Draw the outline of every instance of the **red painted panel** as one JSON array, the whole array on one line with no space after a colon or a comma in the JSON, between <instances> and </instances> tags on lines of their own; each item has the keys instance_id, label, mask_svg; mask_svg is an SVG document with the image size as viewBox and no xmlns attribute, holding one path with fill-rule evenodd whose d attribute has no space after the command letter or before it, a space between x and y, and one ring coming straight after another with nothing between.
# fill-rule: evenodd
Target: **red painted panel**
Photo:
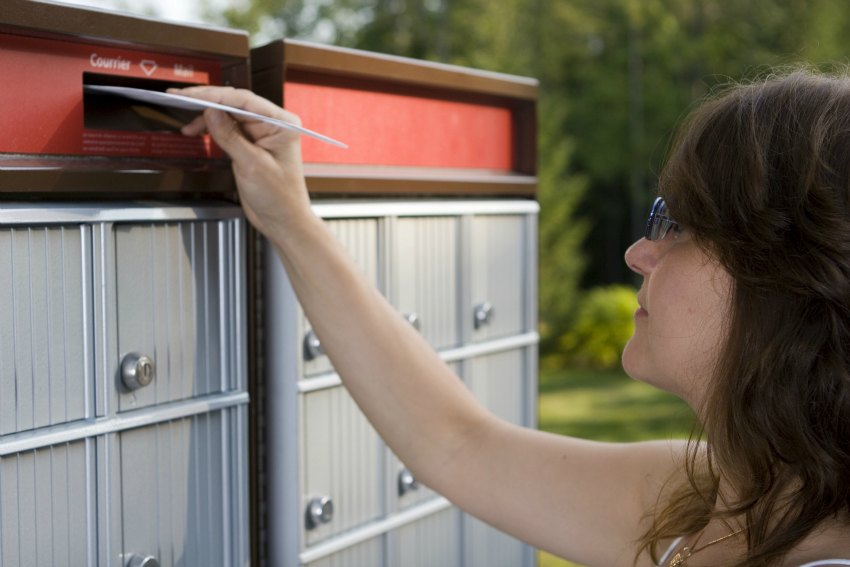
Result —
<instances>
[{"instance_id":1,"label":"red painted panel","mask_svg":"<svg viewBox=\"0 0 850 567\"><path fill-rule=\"evenodd\" d=\"M305 127L316 130L348 144L349 149L340 149L306 137L302 139L305 162L370 165L460 168L475 168L510 171L513 166L513 129L511 111L503 107L474 104L300 83L287 82L284 86L285 106L300 116Z\"/></svg>"},{"instance_id":2,"label":"red painted panel","mask_svg":"<svg viewBox=\"0 0 850 567\"><path fill-rule=\"evenodd\" d=\"M148 132L143 131L123 132L84 129L83 102L83 72L178 82L207 84L220 82L220 67L214 60L175 56L7 34L0 34L0 73L3 83L0 94L0 153L128 156L219 157L222 153L205 139L187 140L178 133Z\"/></svg>"}]
</instances>

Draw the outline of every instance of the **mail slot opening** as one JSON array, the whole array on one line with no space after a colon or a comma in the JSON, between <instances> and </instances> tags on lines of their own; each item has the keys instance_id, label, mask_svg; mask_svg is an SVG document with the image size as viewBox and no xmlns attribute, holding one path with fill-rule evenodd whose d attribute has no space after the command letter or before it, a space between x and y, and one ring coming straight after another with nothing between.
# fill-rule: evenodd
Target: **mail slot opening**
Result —
<instances>
[{"instance_id":1,"label":"mail slot opening","mask_svg":"<svg viewBox=\"0 0 850 567\"><path fill-rule=\"evenodd\" d=\"M191 84L171 81L156 80L91 73L83 73L83 84L84 128L98 130L148 132L179 132L180 128L199 114L193 111L178 109L130 99L113 94L90 91L87 87L92 85L128 87L163 92L169 88L191 86Z\"/></svg>"}]
</instances>

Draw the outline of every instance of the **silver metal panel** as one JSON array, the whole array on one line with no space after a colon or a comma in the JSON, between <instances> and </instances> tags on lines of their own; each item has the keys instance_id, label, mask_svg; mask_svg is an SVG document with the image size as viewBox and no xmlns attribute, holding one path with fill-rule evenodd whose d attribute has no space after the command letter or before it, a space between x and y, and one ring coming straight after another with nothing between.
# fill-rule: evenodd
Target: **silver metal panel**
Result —
<instances>
[{"instance_id":1,"label":"silver metal panel","mask_svg":"<svg viewBox=\"0 0 850 567\"><path fill-rule=\"evenodd\" d=\"M313 211L319 216L326 219L339 218L407 216L419 217L426 216L468 215L479 214L494 215L517 214L535 214L540 210L537 202L525 199L499 200L482 199L476 200L444 200L408 199L402 200L317 201L312 204Z\"/></svg>"},{"instance_id":2,"label":"silver metal panel","mask_svg":"<svg viewBox=\"0 0 850 567\"><path fill-rule=\"evenodd\" d=\"M462 559L460 513L457 509L452 508L424 518L396 530L388 535L387 556L387 565L410 567L460 567Z\"/></svg>"},{"instance_id":3,"label":"silver metal panel","mask_svg":"<svg viewBox=\"0 0 850 567\"><path fill-rule=\"evenodd\" d=\"M471 302L461 315L471 322L475 306L485 303L492 304L493 312L489 322L472 331L473 341L481 341L523 332L526 323L525 302L528 263L526 259L528 254L525 228L526 216L501 216L474 216L471 221L469 270Z\"/></svg>"},{"instance_id":4,"label":"silver metal panel","mask_svg":"<svg viewBox=\"0 0 850 567\"><path fill-rule=\"evenodd\" d=\"M304 521L299 484L300 459L299 454L299 439L301 432L299 417L299 394L294 385L300 374L301 352L299 338L298 304L282 264L271 244L264 240L264 268L265 366L264 370L266 435L265 451L266 461L265 479L268 520L266 533L257 534L259 538L265 537L268 550L268 566L290 567L296 563Z\"/></svg>"},{"instance_id":5,"label":"silver metal panel","mask_svg":"<svg viewBox=\"0 0 850 567\"><path fill-rule=\"evenodd\" d=\"M476 397L480 401L494 414L514 424L526 425L528 417L526 413L528 391L526 385L528 378L526 374L527 366L525 360L526 352L523 348L479 357L468 362L465 379L468 386Z\"/></svg>"},{"instance_id":6,"label":"silver metal panel","mask_svg":"<svg viewBox=\"0 0 850 567\"><path fill-rule=\"evenodd\" d=\"M96 466L97 486L97 499L96 506L98 538L98 567L123 566L122 532L121 483L120 452L119 436L115 433L96 438L97 456Z\"/></svg>"},{"instance_id":7,"label":"silver metal panel","mask_svg":"<svg viewBox=\"0 0 850 567\"><path fill-rule=\"evenodd\" d=\"M533 565L533 557L529 552L529 546L518 540L504 533L469 515L464 515L463 520L464 555L464 567L519 567Z\"/></svg>"},{"instance_id":8,"label":"silver metal panel","mask_svg":"<svg viewBox=\"0 0 850 567\"><path fill-rule=\"evenodd\" d=\"M244 218L241 209L231 203L212 203L201 206L173 204L166 205L155 202L123 202L117 204L113 201L100 203L57 203L46 207L44 201L37 204L26 204L4 203L0 204L0 224L5 225L90 224L145 221L154 222L230 218Z\"/></svg>"},{"instance_id":9,"label":"silver metal panel","mask_svg":"<svg viewBox=\"0 0 850 567\"><path fill-rule=\"evenodd\" d=\"M434 348L441 349L456 346L459 342L458 302L459 274L459 217L422 217L418 218L400 218L394 223L393 240L393 252L391 272L392 286L391 299L403 315L415 314L418 319L421 333Z\"/></svg>"},{"instance_id":10,"label":"silver metal panel","mask_svg":"<svg viewBox=\"0 0 850 567\"><path fill-rule=\"evenodd\" d=\"M57 425L48 428L5 436L0 444L0 456L7 456L15 453L38 449L53 445L72 442L96 436L104 435L175 419L206 413L222 408L249 404L250 398L247 391L220 394L171 403L160 406L152 406L106 419L89 420Z\"/></svg>"},{"instance_id":11,"label":"silver metal panel","mask_svg":"<svg viewBox=\"0 0 850 567\"><path fill-rule=\"evenodd\" d=\"M356 545L344 550L323 558L303 565L309 565L312 567L381 567L384 563L383 559L384 551L383 537L377 537L369 541ZM404 567L400 565L397 567Z\"/></svg>"},{"instance_id":12,"label":"silver metal panel","mask_svg":"<svg viewBox=\"0 0 850 567\"><path fill-rule=\"evenodd\" d=\"M352 259L366 277L370 281L380 288L381 274L381 256L379 252L379 235L378 219L341 219L328 221L328 226L349 253ZM332 368L327 356L320 356L311 360L304 360L303 373L307 376L331 372ZM301 314L301 333L298 341L303 341L304 337L311 327L306 318Z\"/></svg>"},{"instance_id":13,"label":"silver metal panel","mask_svg":"<svg viewBox=\"0 0 850 567\"><path fill-rule=\"evenodd\" d=\"M92 328L88 315L91 299L91 231L85 226L0 229L0 333L0 436L86 418L91 405L93 377L91 348Z\"/></svg>"},{"instance_id":14,"label":"silver metal panel","mask_svg":"<svg viewBox=\"0 0 850 567\"><path fill-rule=\"evenodd\" d=\"M384 446L377 434L342 386L303 395L301 400L302 422L302 464L300 522L305 529L304 540L306 545L310 545L379 517L382 513ZM332 499L334 510L331 522L306 530L305 514L309 501L313 498L326 496Z\"/></svg>"},{"instance_id":15,"label":"silver metal panel","mask_svg":"<svg viewBox=\"0 0 850 567\"><path fill-rule=\"evenodd\" d=\"M118 356L117 317L116 311L115 244L112 231L112 225L108 224L93 225L93 274L92 281L96 292L93 304L95 367L95 415L99 417L115 413L118 406L118 388L116 372L116 361Z\"/></svg>"},{"instance_id":16,"label":"silver metal panel","mask_svg":"<svg viewBox=\"0 0 850 567\"><path fill-rule=\"evenodd\" d=\"M238 232L228 220L146 225L114 225L115 242L118 350L115 366L117 374L122 358L130 353L144 354L154 360L155 378L151 384L132 392L120 388L119 408L126 410L227 390L235 384L229 383L239 365L228 362L239 352L237 340L243 327L244 309L240 310L242 288L234 288L233 270L240 267L241 249L235 261L229 258L235 251L234 240Z\"/></svg>"},{"instance_id":17,"label":"silver metal panel","mask_svg":"<svg viewBox=\"0 0 850 567\"><path fill-rule=\"evenodd\" d=\"M538 217L536 214L526 215L525 232L526 252L526 264L525 268L526 278L524 296L525 304L526 318L524 327L532 332L538 328L538 231Z\"/></svg>"},{"instance_id":18,"label":"silver metal panel","mask_svg":"<svg viewBox=\"0 0 850 567\"><path fill-rule=\"evenodd\" d=\"M91 442L78 442L15 455L0 459L0 565L12 567L67 565L93 565L95 561L95 535L93 510L94 496L94 476L89 474L94 457Z\"/></svg>"},{"instance_id":19,"label":"silver metal panel","mask_svg":"<svg viewBox=\"0 0 850 567\"><path fill-rule=\"evenodd\" d=\"M247 447L243 440L236 444L232 438L233 420L243 419L232 409L124 432L120 436L123 553L125 557L132 553L155 556L163 567L182 565L224 566L245 564L248 560L247 535L247 484L244 471Z\"/></svg>"},{"instance_id":20,"label":"silver metal panel","mask_svg":"<svg viewBox=\"0 0 850 567\"><path fill-rule=\"evenodd\" d=\"M528 373L536 366L528 360L536 354L536 344L525 348L484 355L464 362L465 381L478 400L496 415L512 423L529 427L535 423L536 389L532 389L532 385L536 386L536 378ZM510 566L532 566L536 562L533 548L468 515L464 515L463 528L465 566L473 567Z\"/></svg>"}]
</instances>

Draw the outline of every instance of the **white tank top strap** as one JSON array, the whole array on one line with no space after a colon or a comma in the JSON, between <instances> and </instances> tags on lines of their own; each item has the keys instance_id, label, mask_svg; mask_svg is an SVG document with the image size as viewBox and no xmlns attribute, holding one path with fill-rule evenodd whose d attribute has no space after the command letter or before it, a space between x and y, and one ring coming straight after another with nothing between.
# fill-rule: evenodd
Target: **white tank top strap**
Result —
<instances>
[{"instance_id":1,"label":"white tank top strap","mask_svg":"<svg viewBox=\"0 0 850 567\"><path fill-rule=\"evenodd\" d=\"M679 537L674 540L669 547L661 557L659 563L659 567L663 567L677 548L682 541L684 537Z\"/></svg>"}]
</instances>

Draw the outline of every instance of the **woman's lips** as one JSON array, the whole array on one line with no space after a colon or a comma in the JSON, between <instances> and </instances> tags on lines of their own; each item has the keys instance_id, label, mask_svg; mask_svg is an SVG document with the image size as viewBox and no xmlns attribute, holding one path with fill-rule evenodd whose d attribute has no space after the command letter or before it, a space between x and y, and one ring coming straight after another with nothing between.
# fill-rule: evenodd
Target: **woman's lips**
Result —
<instances>
[{"instance_id":1,"label":"woman's lips","mask_svg":"<svg viewBox=\"0 0 850 567\"><path fill-rule=\"evenodd\" d=\"M644 317L648 316L648 314L647 310L642 307L639 307L636 311L634 315L635 318Z\"/></svg>"}]
</instances>

